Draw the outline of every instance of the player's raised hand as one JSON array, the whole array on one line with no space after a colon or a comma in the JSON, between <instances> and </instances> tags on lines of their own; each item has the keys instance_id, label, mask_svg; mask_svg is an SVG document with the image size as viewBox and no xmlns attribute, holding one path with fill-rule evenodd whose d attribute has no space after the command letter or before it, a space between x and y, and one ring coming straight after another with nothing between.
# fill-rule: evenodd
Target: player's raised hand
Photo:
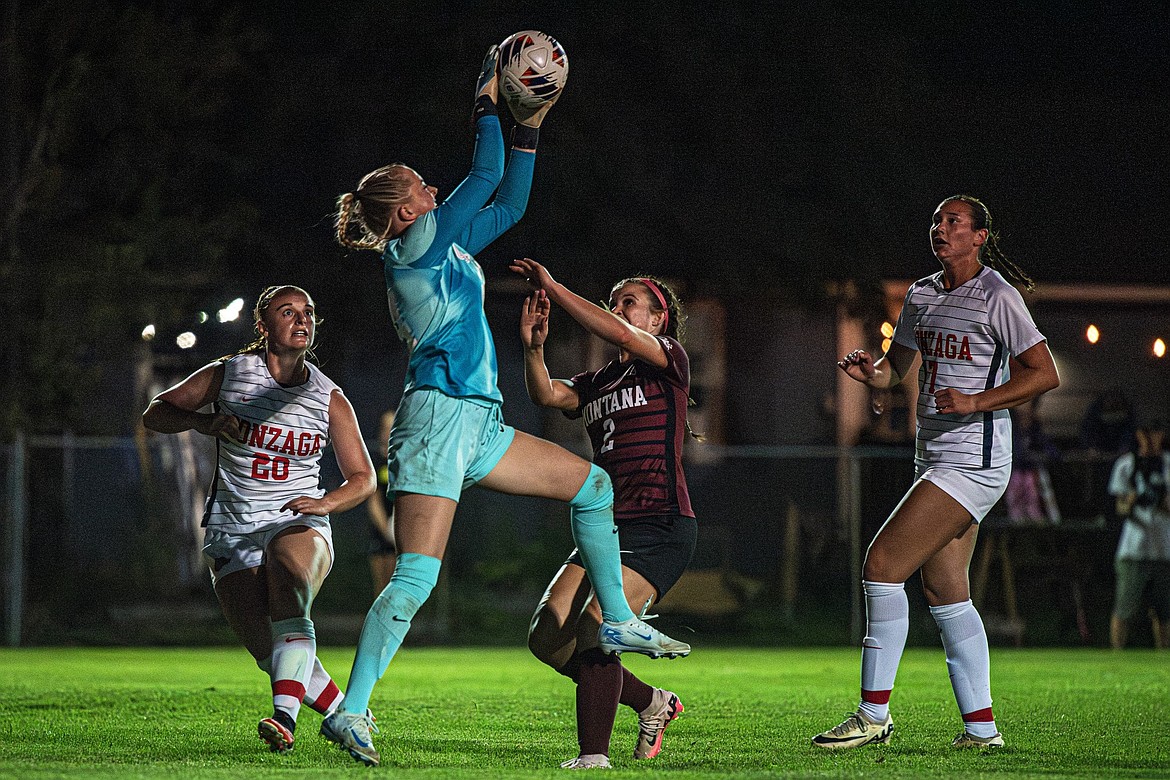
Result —
<instances>
[{"instance_id":1,"label":"player's raised hand","mask_svg":"<svg viewBox=\"0 0 1170 780\"><path fill-rule=\"evenodd\" d=\"M495 114L498 97L498 64L499 50L497 45L491 45L483 61L477 83L472 117L473 121L486 114Z\"/></svg>"},{"instance_id":2,"label":"player's raised hand","mask_svg":"<svg viewBox=\"0 0 1170 780\"><path fill-rule=\"evenodd\" d=\"M875 374L874 362L871 354L864 350L859 349L846 354L837 364L846 374L857 381L867 383Z\"/></svg>"},{"instance_id":3,"label":"player's raised hand","mask_svg":"<svg viewBox=\"0 0 1170 780\"><path fill-rule=\"evenodd\" d=\"M536 290L548 291L557 284L555 280L542 264L529 258L515 259L509 267L513 271L524 276L526 281Z\"/></svg>"},{"instance_id":4,"label":"player's raised hand","mask_svg":"<svg viewBox=\"0 0 1170 780\"><path fill-rule=\"evenodd\" d=\"M548 112L557 101L562 93L558 93L534 109L520 105L517 98L506 94L505 99L510 111L518 124L531 128L539 128L544 120Z\"/></svg>"},{"instance_id":5,"label":"player's raised hand","mask_svg":"<svg viewBox=\"0 0 1170 780\"><path fill-rule=\"evenodd\" d=\"M551 305L543 290L537 290L526 298L523 305L520 320L520 327L522 343L526 349L533 349L543 347L548 335L548 323Z\"/></svg>"}]
</instances>

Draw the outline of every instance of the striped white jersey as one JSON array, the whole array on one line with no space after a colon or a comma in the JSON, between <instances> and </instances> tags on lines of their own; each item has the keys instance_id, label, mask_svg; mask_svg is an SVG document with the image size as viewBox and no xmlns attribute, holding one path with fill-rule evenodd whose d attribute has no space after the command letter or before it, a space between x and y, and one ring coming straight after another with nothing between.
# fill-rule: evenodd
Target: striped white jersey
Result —
<instances>
[{"instance_id":1,"label":"striped white jersey","mask_svg":"<svg viewBox=\"0 0 1170 780\"><path fill-rule=\"evenodd\" d=\"M217 466L203 525L234 533L248 533L290 520L297 515L280 509L288 500L300 496L321 497L326 492L320 485L320 459L328 441L330 393L340 388L316 367L306 362L310 378L300 386L283 387L271 375L262 354L243 354L224 360L224 377L215 407L216 411L234 415L242 421L244 434L242 441L217 439Z\"/></svg>"},{"instance_id":2,"label":"striped white jersey","mask_svg":"<svg viewBox=\"0 0 1170 780\"><path fill-rule=\"evenodd\" d=\"M1008 410L961 415L936 413L934 393L947 387L971 394L1004 384L1009 378L1009 356L1016 356L1045 339L1036 326L1019 292L996 271L985 266L975 277L951 291L945 290L943 271L914 282L908 290L893 337L896 343L920 351L919 392L916 414L916 463L921 466L940 464L963 468L988 468L1010 464L1012 457L1011 422Z\"/></svg>"}]
</instances>

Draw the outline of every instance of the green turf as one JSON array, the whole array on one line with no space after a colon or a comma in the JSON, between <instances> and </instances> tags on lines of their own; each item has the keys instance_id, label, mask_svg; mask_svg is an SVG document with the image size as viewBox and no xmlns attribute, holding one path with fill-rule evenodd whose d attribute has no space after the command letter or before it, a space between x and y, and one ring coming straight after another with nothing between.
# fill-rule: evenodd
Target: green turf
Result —
<instances>
[{"instance_id":1,"label":"green turf","mask_svg":"<svg viewBox=\"0 0 1170 780\"><path fill-rule=\"evenodd\" d=\"M518 649L407 649L395 660L371 702L382 730L375 739L385 761L373 771L357 764L316 734L321 717L307 709L302 713L296 750L286 757L269 754L254 734L256 721L269 713L266 680L237 649L0 649L0 777L163 777L190 780L248 777L351 777L368 773L425 778L563 777L556 765L576 753L572 686ZM1095 650L997 650L992 653L996 714L1009 746L993 753L953 751L949 743L960 728L941 650L909 650L904 658L892 705L897 729L891 744L831 754L809 746L809 736L837 723L857 702L858 653L849 649L698 649L690 659L670 661L626 658L636 675L680 693L687 713L668 729L663 755L647 762L631 760L636 718L628 709L619 713L611 753L617 771L606 775L683 778L746 777L951 777L990 773L1002 777L1170 777L1170 655L1142 649L1119 653ZM340 678L347 676L352 655L344 649L324 648L322 660Z\"/></svg>"}]
</instances>

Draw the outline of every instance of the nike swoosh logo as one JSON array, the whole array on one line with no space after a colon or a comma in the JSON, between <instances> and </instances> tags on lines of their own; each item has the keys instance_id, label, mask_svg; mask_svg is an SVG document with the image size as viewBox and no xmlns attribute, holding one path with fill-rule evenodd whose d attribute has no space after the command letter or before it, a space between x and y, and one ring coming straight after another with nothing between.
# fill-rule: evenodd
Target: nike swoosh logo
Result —
<instances>
[{"instance_id":1,"label":"nike swoosh logo","mask_svg":"<svg viewBox=\"0 0 1170 780\"><path fill-rule=\"evenodd\" d=\"M298 641L308 641L310 637L306 636L289 636L284 639L285 643L288 643Z\"/></svg>"},{"instance_id":2,"label":"nike swoosh logo","mask_svg":"<svg viewBox=\"0 0 1170 780\"><path fill-rule=\"evenodd\" d=\"M652 638L652 634L648 634L644 635L636 632L631 632L635 634L634 635L639 637L649 642Z\"/></svg>"},{"instance_id":3,"label":"nike swoosh logo","mask_svg":"<svg viewBox=\"0 0 1170 780\"><path fill-rule=\"evenodd\" d=\"M240 401L245 403L250 401L255 400L255 397L247 396L245 395L240 397Z\"/></svg>"},{"instance_id":4,"label":"nike swoosh logo","mask_svg":"<svg viewBox=\"0 0 1170 780\"><path fill-rule=\"evenodd\" d=\"M403 619L397 615L392 615L392 621L407 623L411 622L407 619Z\"/></svg>"}]
</instances>

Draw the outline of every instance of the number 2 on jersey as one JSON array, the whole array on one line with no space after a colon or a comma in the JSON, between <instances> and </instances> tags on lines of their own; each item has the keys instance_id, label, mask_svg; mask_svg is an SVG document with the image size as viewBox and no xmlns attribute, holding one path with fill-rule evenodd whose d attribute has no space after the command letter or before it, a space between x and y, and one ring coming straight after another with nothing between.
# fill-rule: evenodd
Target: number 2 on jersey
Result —
<instances>
[{"instance_id":1,"label":"number 2 on jersey","mask_svg":"<svg viewBox=\"0 0 1170 780\"><path fill-rule=\"evenodd\" d=\"M603 428L604 432L602 445L598 451L598 454L612 450L614 443L612 439L615 432L615 424L611 418L607 418L603 420Z\"/></svg>"}]
</instances>

